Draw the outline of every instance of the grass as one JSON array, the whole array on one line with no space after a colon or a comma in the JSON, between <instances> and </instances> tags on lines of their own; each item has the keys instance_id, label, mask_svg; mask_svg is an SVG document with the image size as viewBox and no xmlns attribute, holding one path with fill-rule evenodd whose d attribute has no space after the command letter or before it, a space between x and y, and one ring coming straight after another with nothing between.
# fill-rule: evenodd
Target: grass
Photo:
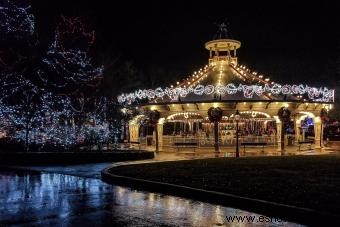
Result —
<instances>
[{"instance_id":1,"label":"grass","mask_svg":"<svg viewBox=\"0 0 340 227\"><path fill-rule=\"evenodd\" d=\"M227 193L275 202L318 210L338 214L340 207L340 160L339 156L333 155L299 156L265 157L226 158L180 161L143 164L116 167L110 170L114 174L187 186L204 189Z\"/></svg>"}]
</instances>

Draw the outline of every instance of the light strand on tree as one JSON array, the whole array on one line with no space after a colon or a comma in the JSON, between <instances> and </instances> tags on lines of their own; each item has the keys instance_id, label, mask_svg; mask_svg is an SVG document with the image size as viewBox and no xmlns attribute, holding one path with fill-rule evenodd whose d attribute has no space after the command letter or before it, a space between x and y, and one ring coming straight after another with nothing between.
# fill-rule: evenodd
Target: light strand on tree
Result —
<instances>
[{"instance_id":1,"label":"light strand on tree","mask_svg":"<svg viewBox=\"0 0 340 227\"><path fill-rule=\"evenodd\" d=\"M55 38L42 62L38 67L33 67L36 71L26 71L27 67L23 64L31 62L26 60L33 56L28 54L24 57L10 46L7 53L0 52L0 65L6 69L1 70L0 83L1 87L0 94L0 105L1 131L5 131L7 137L27 144L36 144L40 146L55 145L68 147L86 140L90 137L99 142L106 142L111 135L106 119L102 116L105 109L106 100L101 98L95 104L95 108L85 113L86 98L82 103L80 108L75 108L69 95L60 95L53 87L63 88L72 83L77 86L83 83L87 83L101 77L103 67L94 67L91 59L88 55L89 46L94 43L94 31L87 32L81 25L80 19L74 18L69 19L62 17L63 23L59 24L55 34ZM4 23L0 24L0 32L5 35L0 37L11 45L23 44L29 51L33 49L29 38L35 34L34 27L34 17L30 12L30 6L18 6L7 0L4 4L0 5L0 17ZM16 55L15 62L7 64L6 57ZM77 48L77 46L84 37L86 46ZM44 82L44 87L37 80L36 76ZM77 115L85 118L76 121ZM58 78L54 81L53 75Z\"/></svg>"},{"instance_id":2,"label":"light strand on tree","mask_svg":"<svg viewBox=\"0 0 340 227\"><path fill-rule=\"evenodd\" d=\"M46 65L49 70L47 72L41 71L43 70L38 71L38 75L44 83L60 88L65 87L70 84L73 85L77 83L88 83L101 78L103 71L103 66L95 67L92 63L92 59L88 55L88 51L95 39L94 32L93 30L87 30L79 18L75 17L70 18L62 17L60 22L55 30L54 40L48 50L46 57L41 60ZM50 72L58 76L53 78L49 76Z\"/></svg>"},{"instance_id":3,"label":"light strand on tree","mask_svg":"<svg viewBox=\"0 0 340 227\"><path fill-rule=\"evenodd\" d=\"M6 33L4 34L12 34L16 36L24 34L33 35L34 33L35 27L34 22L34 18L33 14L30 13L31 9L31 6L21 6L21 7L8 0L4 0L0 5L0 30L4 32Z\"/></svg>"}]
</instances>

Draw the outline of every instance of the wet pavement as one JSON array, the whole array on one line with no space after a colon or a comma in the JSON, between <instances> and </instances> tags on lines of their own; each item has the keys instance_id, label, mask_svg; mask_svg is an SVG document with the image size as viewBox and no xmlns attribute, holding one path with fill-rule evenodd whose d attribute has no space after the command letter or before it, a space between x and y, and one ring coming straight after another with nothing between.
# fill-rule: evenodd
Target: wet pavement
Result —
<instances>
[{"instance_id":1,"label":"wet pavement","mask_svg":"<svg viewBox=\"0 0 340 227\"><path fill-rule=\"evenodd\" d=\"M103 169L114 165L113 163L93 163L91 164L67 165L53 166L10 166L10 168L15 169L33 171L43 172L54 173L58 173L60 174L76 176L88 178L92 178L101 179L101 172Z\"/></svg>"},{"instance_id":2,"label":"wet pavement","mask_svg":"<svg viewBox=\"0 0 340 227\"><path fill-rule=\"evenodd\" d=\"M125 187L107 184L98 179L98 170L111 165L108 163L61 167L44 167L48 172L37 173L32 172L8 170L0 172L0 226L105 226L213 226L301 226L296 224L287 222L258 222L261 215L241 210L162 194L135 190ZM234 215L255 217L255 222L228 222L226 217Z\"/></svg>"}]
</instances>

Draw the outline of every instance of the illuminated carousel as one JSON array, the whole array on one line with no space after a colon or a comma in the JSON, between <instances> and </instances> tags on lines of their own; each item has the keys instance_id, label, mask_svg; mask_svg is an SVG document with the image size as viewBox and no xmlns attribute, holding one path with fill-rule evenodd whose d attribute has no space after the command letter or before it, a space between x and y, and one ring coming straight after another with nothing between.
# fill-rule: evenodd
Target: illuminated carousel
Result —
<instances>
[{"instance_id":1,"label":"illuminated carousel","mask_svg":"<svg viewBox=\"0 0 340 227\"><path fill-rule=\"evenodd\" d=\"M186 144L195 146L199 149L213 147L218 151L221 147L235 146L238 138L238 143L251 142L264 142L269 146L276 147L280 152L289 141L284 135L291 127L292 141L296 143L306 140L304 128L301 124L308 118L312 120L311 124L314 129L313 143L315 148L321 148L323 144L322 128L323 120L329 109L333 108L334 98L334 90L323 87L312 87L305 84L279 84L256 72L251 71L245 66L238 64L237 51L241 46L241 42L230 38L226 26L222 24L213 40L206 43L205 48L210 52L209 63L184 80L164 88L137 90L131 93L120 94L117 101L127 108L136 109L138 113L129 123L129 142L145 146L154 146L158 150L165 150Z\"/></svg>"}]
</instances>

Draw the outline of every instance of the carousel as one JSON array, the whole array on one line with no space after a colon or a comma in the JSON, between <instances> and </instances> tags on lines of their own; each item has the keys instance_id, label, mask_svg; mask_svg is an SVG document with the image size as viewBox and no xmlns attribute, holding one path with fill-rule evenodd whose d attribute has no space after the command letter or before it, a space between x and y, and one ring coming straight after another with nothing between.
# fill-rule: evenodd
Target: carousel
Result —
<instances>
[{"instance_id":1,"label":"carousel","mask_svg":"<svg viewBox=\"0 0 340 227\"><path fill-rule=\"evenodd\" d=\"M323 144L323 123L328 111L334 107L334 90L326 87L314 87L304 84L280 84L272 81L267 77L249 69L245 66L238 63L237 51L241 46L241 42L231 38L225 24L221 24L213 40L205 43L205 47L209 52L209 59L208 64L183 80L164 88L147 89L121 94L118 98L118 102L126 109L134 110L136 114L129 123L129 142L141 146L155 147L157 151L173 149L181 145L194 146L198 149L211 148L210 151L218 151L223 147L229 147L248 142L263 143L280 151L288 144L295 144L308 140L312 142L315 149L321 148ZM306 135L305 121L309 122L308 128L312 128L312 134Z\"/></svg>"}]
</instances>

